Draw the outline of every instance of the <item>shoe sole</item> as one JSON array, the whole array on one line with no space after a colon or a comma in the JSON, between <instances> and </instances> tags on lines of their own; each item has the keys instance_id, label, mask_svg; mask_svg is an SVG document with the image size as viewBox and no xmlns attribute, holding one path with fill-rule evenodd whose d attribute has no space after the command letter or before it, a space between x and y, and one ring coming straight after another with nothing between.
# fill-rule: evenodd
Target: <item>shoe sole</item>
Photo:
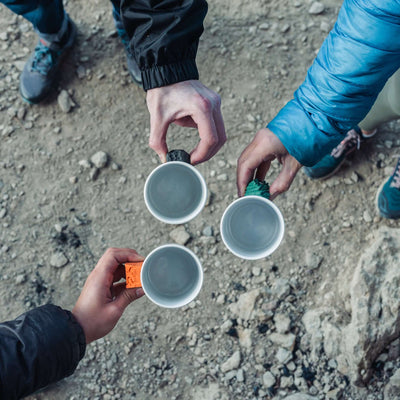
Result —
<instances>
[{"instance_id":1,"label":"shoe sole","mask_svg":"<svg viewBox=\"0 0 400 400\"><path fill-rule=\"evenodd\" d=\"M74 22L70 18L69 21L72 27L71 37L65 46L62 54L61 54L57 64L57 70L65 58L73 47L76 40L77 34L77 28ZM34 98L28 98L23 95L21 88L21 83L19 86L19 92L22 99L27 103L33 105L39 104L41 102L49 95L55 84L57 79L56 78L57 74L55 74L54 80L50 86L48 90L38 97Z\"/></svg>"}]
</instances>

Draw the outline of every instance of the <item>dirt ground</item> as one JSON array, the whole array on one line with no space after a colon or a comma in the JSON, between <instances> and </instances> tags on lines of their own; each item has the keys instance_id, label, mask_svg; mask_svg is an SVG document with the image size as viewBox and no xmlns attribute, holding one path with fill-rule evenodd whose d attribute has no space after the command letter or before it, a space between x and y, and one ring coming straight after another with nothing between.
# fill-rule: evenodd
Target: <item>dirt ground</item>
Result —
<instances>
[{"instance_id":1,"label":"dirt ground","mask_svg":"<svg viewBox=\"0 0 400 400\"><path fill-rule=\"evenodd\" d=\"M290 191L275 200L285 217L286 233L280 248L267 259L253 262L238 259L224 247L219 232L219 221L226 206L236 198L236 160L255 132L266 124L292 96L305 74L324 38L334 23L341 1L323 0L324 10L319 16L308 13L312 2L304 0L261 1L257 0L209 1L209 10L197 57L201 81L221 95L228 142L212 160L197 167L204 176L212 194L210 203L197 218L184 225L192 240L186 245L200 257L205 271L204 286L196 301L181 310L164 310L143 298L131 305L112 333L88 347L85 357L73 375L35 395L29 399L267 399L304 391L292 384L282 388L277 381L273 390L263 387L263 375L273 362L270 350L274 348L267 335L275 328L268 322L251 321L243 326L250 332L250 345L243 347L234 334L226 334L220 329L224 322L234 319L227 307L243 293L261 287L266 291L256 306L274 301L269 289L279 280L290 282L291 297L276 308L290 316L293 334L301 331L301 317L308 308L321 304L341 309L344 293L369 233L384 225L399 228L400 223L381 219L375 210L375 192L390 172L400 151L399 124L389 123L329 181L311 182L300 172ZM0 7L0 32L7 32L0 41L0 208L7 210L0 223L0 320L7 320L33 307L50 302L71 310L89 273L107 247L132 247L144 256L159 245L173 241L169 235L175 227L156 221L145 208L143 190L146 177L158 163L158 158L148 146L149 118L143 90L132 83L125 66L123 47L114 33L110 4L104 0L83 1L68 0L65 7L79 28L78 41L62 68L59 86L44 104L29 106L19 98L18 83L21 66L36 43L36 35L26 22L13 16L5 7ZM330 389L339 388L337 399L381 399L386 376L375 377L369 388L354 388L336 370ZM192 150L197 140L197 131L172 127L168 136L168 146ZM112 161L95 179L79 163L101 150L108 153ZM236 350L240 351L243 380L221 373L220 366ZM75 104L70 113L64 113L57 103L57 93L63 89L68 90ZM69 262L59 269L50 265L50 257L57 251L63 252ZM328 398L313 380L314 395L321 399ZM324 368L310 365L318 382ZM212 227L212 236L203 235L204 227ZM318 259L316 266L310 267L310 256ZM270 181L278 170L277 164L271 171Z\"/></svg>"}]
</instances>

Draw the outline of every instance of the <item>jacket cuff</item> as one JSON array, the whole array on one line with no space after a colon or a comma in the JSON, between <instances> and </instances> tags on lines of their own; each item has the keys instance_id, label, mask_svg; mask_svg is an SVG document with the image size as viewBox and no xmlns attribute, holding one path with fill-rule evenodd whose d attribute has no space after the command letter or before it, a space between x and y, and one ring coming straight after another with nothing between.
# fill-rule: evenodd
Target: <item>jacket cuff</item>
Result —
<instances>
[{"instance_id":1,"label":"jacket cuff","mask_svg":"<svg viewBox=\"0 0 400 400\"><path fill-rule=\"evenodd\" d=\"M295 100L291 100L267 126L280 140L291 156L292 156L303 165L308 166L313 166L323 157L327 154L343 140L344 136L340 130L335 131L327 119L323 120L317 120L321 116L308 114Z\"/></svg>"},{"instance_id":2,"label":"jacket cuff","mask_svg":"<svg viewBox=\"0 0 400 400\"><path fill-rule=\"evenodd\" d=\"M195 60L196 59L187 59L182 61L182 62L158 66L159 65L143 70L142 71L142 75L143 87L145 91L155 88L170 85L179 82L189 80L199 80L199 75Z\"/></svg>"}]
</instances>

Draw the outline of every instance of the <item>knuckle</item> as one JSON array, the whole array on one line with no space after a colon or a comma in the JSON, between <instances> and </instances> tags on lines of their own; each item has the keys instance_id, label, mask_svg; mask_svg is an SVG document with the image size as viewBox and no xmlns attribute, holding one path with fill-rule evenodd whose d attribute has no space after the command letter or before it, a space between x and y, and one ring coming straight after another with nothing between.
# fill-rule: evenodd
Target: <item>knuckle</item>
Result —
<instances>
[{"instance_id":1,"label":"knuckle","mask_svg":"<svg viewBox=\"0 0 400 400\"><path fill-rule=\"evenodd\" d=\"M211 112L213 107L211 99L210 99L199 94L197 94L195 98L195 103L197 106L199 108L206 113L210 113Z\"/></svg>"}]
</instances>

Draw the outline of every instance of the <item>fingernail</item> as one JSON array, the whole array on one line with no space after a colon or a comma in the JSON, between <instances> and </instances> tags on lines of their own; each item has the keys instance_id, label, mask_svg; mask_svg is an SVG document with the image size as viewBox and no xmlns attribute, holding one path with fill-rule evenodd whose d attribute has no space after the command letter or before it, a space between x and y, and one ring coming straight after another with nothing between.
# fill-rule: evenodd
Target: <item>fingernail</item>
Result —
<instances>
[{"instance_id":1,"label":"fingernail","mask_svg":"<svg viewBox=\"0 0 400 400\"><path fill-rule=\"evenodd\" d=\"M144 290L141 288L137 288L135 292L137 298L138 298L144 295Z\"/></svg>"}]
</instances>

